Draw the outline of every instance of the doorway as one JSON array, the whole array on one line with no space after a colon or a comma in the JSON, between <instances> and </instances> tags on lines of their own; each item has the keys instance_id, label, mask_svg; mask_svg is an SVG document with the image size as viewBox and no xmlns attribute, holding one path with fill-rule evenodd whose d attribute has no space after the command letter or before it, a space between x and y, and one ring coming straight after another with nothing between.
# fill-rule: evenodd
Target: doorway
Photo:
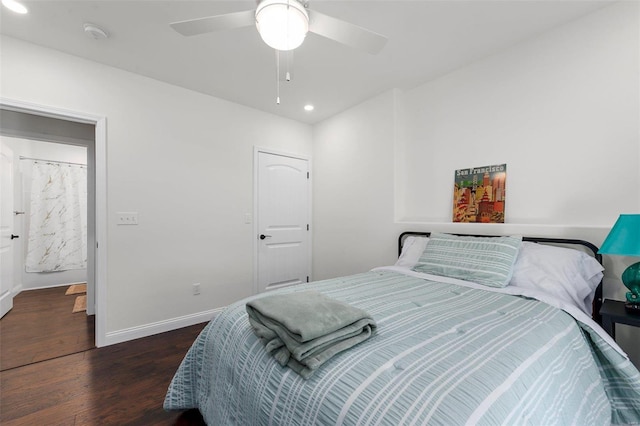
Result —
<instances>
[{"instance_id":1,"label":"doorway","mask_svg":"<svg viewBox=\"0 0 640 426\"><path fill-rule=\"evenodd\" d=\"M106 326L105 322L106 304L106 166L106 118L102 117L19 101L7 99L0 99L1 116L0 133L9 136L43 140L38 134L43 132L42 122L54 120L56 124L52 130L47 131L46 140L52 142L85 145L87 150L87 252L87 301L86 305L87 313L95 317L95 333L94 342L97 347L106 345ZM77 134L67 135L65 140L60 140L60 134L77 124L89 125L93 134L93 140L90 144L78 139ZM17 113L21 119L17 127L6 119Z\"/></svg>"},{"instance_id":2,"label":"doorway","mask_svg":"<svg viewBox=\"0 0 640 426\"><path fill-rule=\"evenodd\" d=\"M310 189L310 168L308 159L256 148L254 162L254 181L255 251L255 291L259 292L309 282L311 274Z\"/></svg>"},{"instance_id":3,"label":"doorway","mask_svg":"<svg viewBox=\"0 0 640 426\"><path fill-rule=\"evenodd\" d=\"M71 144L5 136L1 134L2 150L13 153L13 191L3 191L1 195L3 206L13 204L11 211L3 211L3 219L11 223L12 237L9 249L14 252L0 266L4 272L10 270L12 278L7 284L13 307L0 321L0 371L88 350L95 347L95 318L86 311L87 285L87 147L75 143ZM93 143L94 126L87 126L89 143Z\"/></svg>"}]
</instances>

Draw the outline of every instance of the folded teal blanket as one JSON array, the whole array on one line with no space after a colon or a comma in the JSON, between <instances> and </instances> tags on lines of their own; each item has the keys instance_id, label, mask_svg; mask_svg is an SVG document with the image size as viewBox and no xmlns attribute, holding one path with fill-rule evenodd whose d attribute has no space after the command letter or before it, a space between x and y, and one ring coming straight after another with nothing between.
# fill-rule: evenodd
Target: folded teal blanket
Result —
<instances>
[{"instance_id":1,"label":"folded teal blanket","mask_svg":"<svg viewBox=\"0 0 640 426\"><path fill-rule=\"evenodd\" d=\"M263 342L267 351L283 366L287 366L306 379L310 376L325 362L338 353L348 349L367 339L375 332L376 324L373 318L365 311L340 301L328 297L316 291L311 290L287 294L275 294L250 301L245 305L251 326L256 334Z\"/></svg>"}]
</instances>

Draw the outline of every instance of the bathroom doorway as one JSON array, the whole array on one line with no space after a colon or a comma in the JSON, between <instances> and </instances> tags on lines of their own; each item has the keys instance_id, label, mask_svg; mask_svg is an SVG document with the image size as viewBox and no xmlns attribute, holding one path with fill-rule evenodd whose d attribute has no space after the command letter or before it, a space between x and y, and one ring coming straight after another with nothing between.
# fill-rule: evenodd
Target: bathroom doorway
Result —
<instances>
[{"instance_id":1,"label":"bathroom doorway","mask_svg":"<svg viewBox=\"0 0 640 426\"><path fill-rule=\"evenodd\" d=\"M48 165L52 168L62 166L84 168L87 206L84 211L86 227L85 246L84 250L88 263L86 269L72 263L57 269L47 265L43 269L52 269L56 272L39 271L32 269L29 273L25 264L28 250L25 246L29 237L28 220L24 220L30 208L25 208L29 188L25 185L19 188L15 210L14 227L22 236L14 261L14 281L12 288L15 294L29 294L31 301L26 304L31 307L38 305L33 301L39 298L40 293L61 293L61 297L76 298L64 294L68 284L86 284L87 300L85 312L75 313L76 318L83 318L88 331L77 340L89 341L92 348L101 341L101 335L96 332L102 322L97 313L103 310L95 291L99 288L96 271L97 257L97 227L96 188L96 134L104 149L104 119L95 119L72 114L66 119L67 113L60 114L51 108L26 107L16 102L3 102L0 126L3 141L9 140L14 150L14 161L19 171L17 185L31 182L27 177L22 176L37 163ZM47 359L47 354L38 354L36 361ZM52 350L52 356L65 355L59 350ZM68 353L78 352L78 347L70 347Z\"/></svg>"}]
</instances>

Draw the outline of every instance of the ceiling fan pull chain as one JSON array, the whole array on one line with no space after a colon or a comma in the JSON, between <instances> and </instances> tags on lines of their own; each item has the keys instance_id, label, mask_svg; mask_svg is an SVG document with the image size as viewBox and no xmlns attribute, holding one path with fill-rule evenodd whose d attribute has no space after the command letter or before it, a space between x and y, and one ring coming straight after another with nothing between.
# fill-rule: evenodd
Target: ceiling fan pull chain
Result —
<instances>
[{"instance_id":1,"label":"ceiling fan pull chain","mask_svg":"<svg viewBox=\"0 0 640 426\"><path fill-rule=\"evenodd\" d=\"M286 63L286 67L285 80L288 82L292 81L291 80L291 70L292 66L293 50L292 50L285 52L286 58L285 57Z\"/></svg>"},{"instance_id":2,"label":"ceiling fan pull chain","mask_svg":"<svg viewBox=\"0 0 640 426\"><path fill-rule=\"evenodd\" d=\"M292 52L292 50L287 50L285 53L285 79L288 83L291 79L290 72L290 55ZM280 52L281 51L277 50L277 54L278 60L277 59L278 66L277 64L278 71L277 69L278 91L278 99L277 103L279 104L279 92L280 70ZM286 37L288 39L291 37L288 33L290 26L289 21L290 13L286 13L286 23L285 27L287 32ZM287 0L287 11L291 8L290 0Z\"/></svg>"},{"instance_id":3,"label":"ceiling fan pull chain","mask_svg":"<svg viewBox=\"0 0 640 426\"><path fill-rule=\"evenodd\" d=\"M275 49L276 57L276 104L279 105L280 103L280 95L279 97L280 91L279 77L280 73L280 54L279 50Z\"/></svg>"}]
</instances>

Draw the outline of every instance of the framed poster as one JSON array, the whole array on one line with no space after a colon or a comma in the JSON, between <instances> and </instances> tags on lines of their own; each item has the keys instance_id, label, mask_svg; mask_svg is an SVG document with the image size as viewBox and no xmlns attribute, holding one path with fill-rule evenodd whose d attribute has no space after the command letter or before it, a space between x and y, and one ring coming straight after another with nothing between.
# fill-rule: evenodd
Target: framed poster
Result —
<instances>
[{"instance_id":1,"label":"framed poster","mask_svg":"<svg viewBox=\"0 0 640 426\"><path fill-rule=\"evenodd\" d=\"M453 199L453 222L500 223L504 223L506 183L506 164L487 166L456 170Z\"/></svg>"}]
</instances>

